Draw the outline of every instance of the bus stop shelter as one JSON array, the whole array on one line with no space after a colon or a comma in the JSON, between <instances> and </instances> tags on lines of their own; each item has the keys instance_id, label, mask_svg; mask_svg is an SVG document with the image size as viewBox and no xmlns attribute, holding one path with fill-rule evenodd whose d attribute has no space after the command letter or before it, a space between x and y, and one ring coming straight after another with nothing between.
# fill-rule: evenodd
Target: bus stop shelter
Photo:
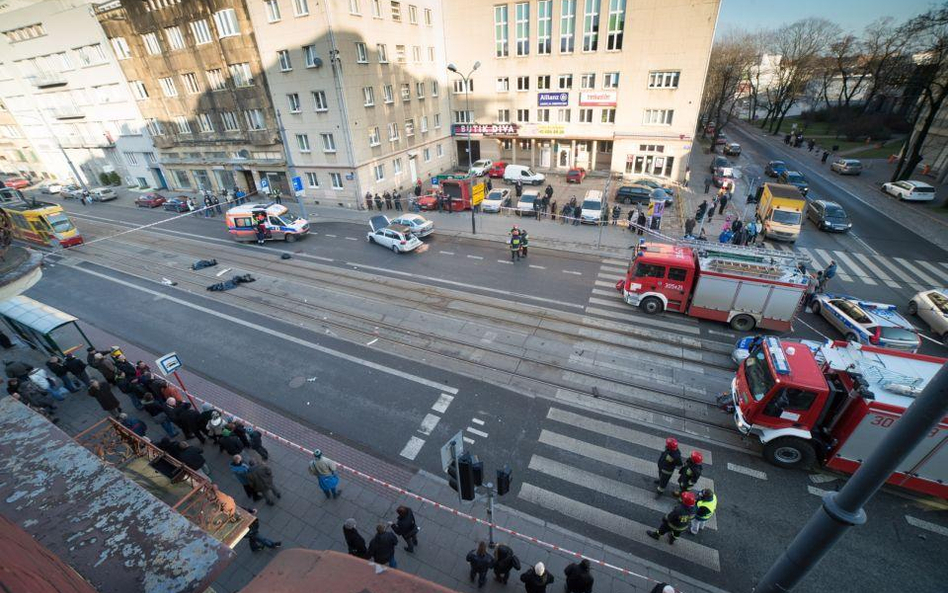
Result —
<instances>
[{"instance_id":1,"label":"bus stop shelter","mask_svg":"<svg viewBox=\"0 0 948 593\"><path fill-rule=\"evenodd\" d=\"M50 355L63 356L92 345L79 326L76 317L23 295L19 295L0 302L0 319L23 340L35 348L42 349Z\"/></svg>"}]
</instances>

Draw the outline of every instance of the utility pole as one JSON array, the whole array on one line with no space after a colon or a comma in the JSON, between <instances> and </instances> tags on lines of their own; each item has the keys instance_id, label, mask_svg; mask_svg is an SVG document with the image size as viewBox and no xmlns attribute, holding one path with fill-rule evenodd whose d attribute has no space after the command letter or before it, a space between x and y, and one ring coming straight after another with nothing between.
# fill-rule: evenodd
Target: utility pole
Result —
<instances>
[{"instance_id":1,"label":"utility pole","mask_svg":"<svg viewBox=\"0 0 948 593\"><path fill-rule=\"evenodd\" d=\"M282 121L280 110L276 109L276 117L278 125L278 129L285 153L288 173L290 177L290 187L294 194L299 208L299 216L308 222L308 218L303 200L302 192L296 192L293 186L293 179L297 177L287 136Z\"/></svg>"},{"instance_id":2,"label":"utility pole","mask_svg":"<svg viewBox=\"0 0 948 593\"><path fill-rule=\"evenodd\" d=\"M466 76L458 70L456 66L452 63L447 66L448 70L460 76L465 85L465 114L470 117L469 101L470 77L480 66L480 62L476 61L471 70ZM467 135L468 175L472 168L471 131L471 126L474 121L468 122ZM475 211L473 203L471 209L472 234L476 234Z\"/></svg>"},{"instance_id":3,"label":"utility pole","mask_svg":"<svg viewBox=\"0 0 948 593\"><path fill-rule=\"evenodd\" d=\"M948 365L943 365L916 400L892 426L874 451L839 491L824 495L822 506L810 519L781 556L771 567L754 589L754 593L784 593L793 589L820 561L850 527L864 524L867 518L863 507L916 447L948 413Z\"/></svg>"}]
</instances>

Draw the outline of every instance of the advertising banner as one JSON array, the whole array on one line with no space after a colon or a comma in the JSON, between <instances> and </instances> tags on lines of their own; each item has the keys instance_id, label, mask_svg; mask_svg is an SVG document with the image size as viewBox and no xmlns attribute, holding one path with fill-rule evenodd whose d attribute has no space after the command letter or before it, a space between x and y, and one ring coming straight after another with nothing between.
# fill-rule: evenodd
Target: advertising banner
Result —
<instances>
[{"instance_id":1,"label":"advertising banner","mask_svg":"<svg viewBox=\"0 0 948 593\"><path fill-rule=\"evenodd\" d=\"M467 135L469 133L473 135L496 136L514 136L518 135L518 125L509 123L502 123L480 124L475 123L473 124L452 124L452 135L459 136Z\"/></svg>"},{"instance_id":2,"label":"advertising banner","mask_svg":"<svg viewBox=\"0 0 948 593\"><path fill-rule=\"evenodd\" d=\"M611 107L617 105L617 92L613 90L604 90L600 91L583 91L580 93L579 106L600 106Z\"/></svg>"},{"instance_id":3,"label":"advertising banner","mask_svg":"<svg viewBox=\"0 0 948 593\"><path fill-rule=\"evenodd\" d=\"M540 92L538 95L538 106L542 107L555 106L567 106L569 103L569 92Z\"/></svg>"}]
</instances>

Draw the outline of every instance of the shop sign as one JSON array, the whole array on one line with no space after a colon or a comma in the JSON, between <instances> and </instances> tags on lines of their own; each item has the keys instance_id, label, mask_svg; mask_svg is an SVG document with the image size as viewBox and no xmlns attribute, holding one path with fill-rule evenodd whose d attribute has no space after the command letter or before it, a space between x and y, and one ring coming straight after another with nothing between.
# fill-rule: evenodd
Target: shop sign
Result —
<instances>
[{"instance_id":1,"label":"shop sign","mask_svg":"<svg viewBox=\"0 0 948 593\"><path fill-rule=\"evenodd\" d=\"M540 92L538 95L538 106L542 107L555 106L567 106L569 103L569 92Z\"/></svg>"},{"instance_id":2,"label":"shop sign","mask_svg":"<svg viewBox=\"0 0 948 593\"><path fill-rule=\"evenodd\" d=\"M517 124L505 123L479 124L476 123L472 124L452 124L452 135L458 136L462 135L473 134L487 136L518 136L518 128Z\"/></svg>"},{"instance_id":3,"label":"shop sign","mask_svg":"<svg viewBox=\"0 0 948 593\"><path fill-rule=\"evenodd\" d=\"M617 105L617 92L613 90L605 90L601 91L584 91L580 93L579 106L604 106L608 107Z\"/></svg>"}]
</instances>

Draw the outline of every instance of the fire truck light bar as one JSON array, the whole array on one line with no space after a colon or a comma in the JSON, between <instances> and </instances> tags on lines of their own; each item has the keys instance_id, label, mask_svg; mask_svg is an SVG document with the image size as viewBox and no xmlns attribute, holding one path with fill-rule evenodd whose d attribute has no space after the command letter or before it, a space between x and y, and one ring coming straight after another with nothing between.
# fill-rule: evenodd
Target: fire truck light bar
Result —
<instances>
[{"instance_id":1,"label":"fire truck light bar","mask_svg":"<svg viewBox=\"0 0 948 593\"><path fill-rule=\"evenodd\" d=\"M770 353L772 362L777 373L780 374L785 375L790 373L790 366L781 347L778 339L769 336L766 340L768 350Z\"/></svg>"}]
</instances>

